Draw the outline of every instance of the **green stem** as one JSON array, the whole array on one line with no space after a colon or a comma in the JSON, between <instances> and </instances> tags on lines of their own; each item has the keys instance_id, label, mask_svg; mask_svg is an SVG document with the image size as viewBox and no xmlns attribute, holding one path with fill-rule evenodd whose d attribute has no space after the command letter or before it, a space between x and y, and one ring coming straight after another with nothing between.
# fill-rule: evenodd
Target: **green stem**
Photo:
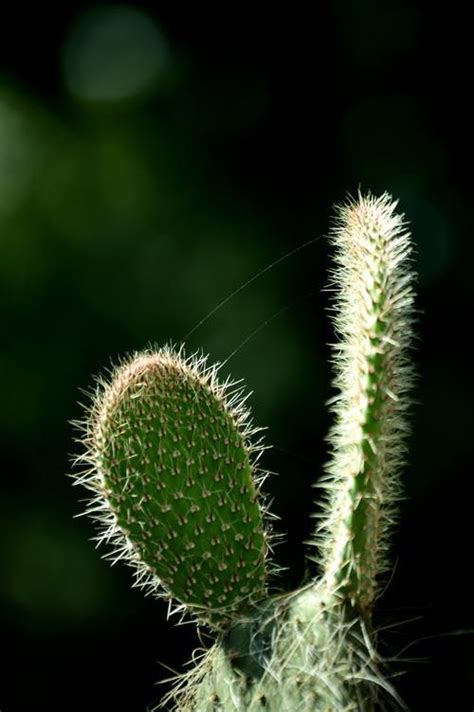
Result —
<instances>
[{"instance_id":1,"label":"green stem","mask_svg":"<svg viewBox=\"0 0 474 712\"><path fill-rule=\"evenodd\" d=\"M332 459L328 466L329 477L326 486L328 505L322 525L317 534L324 553L323 568L325 582L330 592L349 604L349 610L368 620L377 590L377 577L386 565L387 536L399 490L398 474L403 461L406 426L403 414L407 406L407 393L412 381L410 369L407 362L413 295L411 283L409 234L403 229L403 219L394 213L395 205L386 195L378 199L359 196L359 200L340 209L340 220L333 233L336 255L337 315L334 322L341 339L335 350L336 385L340 392L335 408L336 421L331 433Z\"/></svg>"}]
</instances>

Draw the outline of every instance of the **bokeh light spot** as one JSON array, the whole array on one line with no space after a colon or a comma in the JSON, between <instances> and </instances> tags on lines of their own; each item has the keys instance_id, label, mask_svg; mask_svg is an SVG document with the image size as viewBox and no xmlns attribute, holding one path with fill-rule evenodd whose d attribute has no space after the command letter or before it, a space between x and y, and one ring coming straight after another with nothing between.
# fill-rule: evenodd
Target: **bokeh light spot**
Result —
<instances>
[{"instance_id":1,"label":"bokeh light spot","mask_svg":"<svg viewBox=\"0 0 474 712\"><path fill-rule=\"evenodd\" d=\"M117 5L104 8L95 9L80 17L73 27L65 44L63 56L63 66L65 81L70 92L79 98L87 101L102 102L117 101L130 98L150 88L163 72L167 63L168 53L165 41L153 20L145 14L134 8Z\"/></svg>"}]
</instances>

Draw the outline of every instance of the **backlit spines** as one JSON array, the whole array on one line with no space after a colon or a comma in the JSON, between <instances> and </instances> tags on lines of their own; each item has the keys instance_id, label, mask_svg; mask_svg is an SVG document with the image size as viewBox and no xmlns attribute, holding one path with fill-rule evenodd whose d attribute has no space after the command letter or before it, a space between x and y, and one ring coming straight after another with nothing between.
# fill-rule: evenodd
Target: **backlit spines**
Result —
<instances>
[{"instance_id":1,"label":"backlit spines","mask_svg":"<svg viewBox=\"0 0 474 712\"><path fill-rule=\"evenodd\" d=\"M394 516L394 505L399 495L399 473L404 461L408 396L412 383L412 369L408 359L412 330L413 300L413 279L410 236L400 215L395 212L397 204L386 193L377 199L369 194L347 203L339 209L337 222L331 234L336 266L332 275L332 285L336 293L334 324L340 340L333 350L336 374L335 385L339 392L333 408L336 420L330 435L332 458L327 468L328 476L325 483L327 498L326 511L315 538L323 550L323 573L327 585L364 617L369 616L377 588L377 575L385 566L387 533Z\"/></svg>"},{"instance_id":2,"label":"backlit spines","mask_svg":"<svg viewBox=\"0 0 474 712\"><path fill-rule=\"evenodd\" d=\"M135 566L138 583L159 595L170 597L214 627L220 627L248 604L265 596L269 539L265 522L266 509L261 505L260 488L263 473L258 471L256 462L262 449L261 441L253 442L257 429L252 427L241 389L237 384L217 382L217 367L206 368L205 358L195 356L186 359L182 350L167 348L136 354L113 372L109 381L101 381L86 423L86 460L90 467L78 480L95 493L87 511L101 524L100 540L112 545L110 557L115 561L122 558Z\"/></svg>"}]
</instances>

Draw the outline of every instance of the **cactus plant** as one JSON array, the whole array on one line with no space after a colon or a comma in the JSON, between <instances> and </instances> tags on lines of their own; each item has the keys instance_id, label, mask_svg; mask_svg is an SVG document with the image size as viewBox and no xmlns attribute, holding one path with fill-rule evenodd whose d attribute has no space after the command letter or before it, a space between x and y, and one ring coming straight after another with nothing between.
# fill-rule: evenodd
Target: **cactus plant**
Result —
<instances>
[{"instance_id":1,"label":"cactus plant","mask_svg":"<svg viewBox=\"0 0 474 712\"><path fill-rule=\"evenodd\" d=\"M214 641L193 670L179 677L162 705L172 703L183 712L240 711L319 711L372 710L387 695L398 701L377 653L371 615L382 571L387 568L388 533L396 512L407 430L406 413L413 376L409 360L414 300L410 236L391 196L361 195L340 207L329 238L336 254L331 284L336 294L334 325L339 339L333 351L337 394L333 402L335 421L329 436L332 455L321 484L323 507L310 546L320 554L320 574L292 593L272 593L272 578L279 568L272 560L271 515L261 488L266 473L257 466L264 446L245 406L246 398L240 383L219 383L218 366L207 366L207 358L170 346L137 353L115 368L109 378L100 381L82 427L85 447L78 460L87 464L74 478L93 492L86 510L99 522L99 539L112 545L108 551L112 560L123 559L135 568L136 583L174 602L177 609L214 633Z\"/></svg>"}]
</instances>

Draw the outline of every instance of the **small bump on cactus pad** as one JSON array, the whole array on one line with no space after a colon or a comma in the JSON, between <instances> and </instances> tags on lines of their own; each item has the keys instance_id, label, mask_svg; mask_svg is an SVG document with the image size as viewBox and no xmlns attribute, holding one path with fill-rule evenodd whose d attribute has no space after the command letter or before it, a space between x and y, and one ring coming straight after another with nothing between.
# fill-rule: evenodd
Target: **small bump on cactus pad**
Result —
<instances>
[{"instance_id":1,"label":"small bump on cactus pad","mask_svg":"<svg viewBox=\"0 0 474 712\"><path fill-rule=\"evenodd\" d=\"M86 453L77 459L86 462L89 468L75 479L95 493L86 510L102 525L99 540L112 544L112 560L124 559L135 567L137 582L160 596L177 599L185 610L192 610L200 620L218 628L265 595L266 561L269 539L265 524L266 510L259 501L259 490L264 474L255 466L262 449L261 441L251 444L251 438L259 429L252 428L240 387L233 383L218 384L216 367L206 367L206 359L196 355L186 358L181 350L165 347L157 351L138 353L113 371L110 380L100 382L83 428Z\"/></svg>"}]
</instances>

